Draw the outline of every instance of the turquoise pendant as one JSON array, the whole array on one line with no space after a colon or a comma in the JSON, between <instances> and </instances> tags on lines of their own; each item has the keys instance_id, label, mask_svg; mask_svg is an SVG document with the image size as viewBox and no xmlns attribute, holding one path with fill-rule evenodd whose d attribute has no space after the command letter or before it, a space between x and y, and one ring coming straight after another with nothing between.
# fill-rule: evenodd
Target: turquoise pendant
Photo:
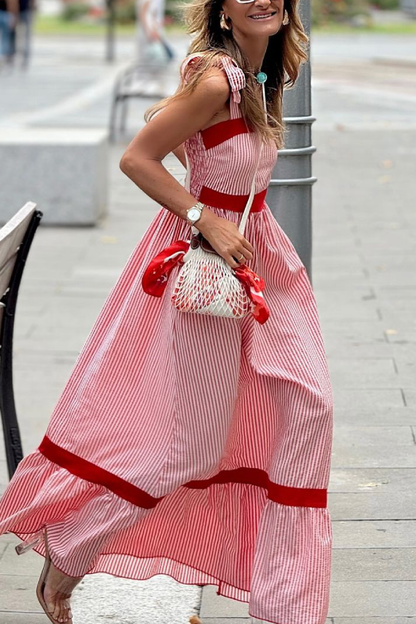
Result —
<instances>
[{"instance_id":1,"label":"turquoise pendant","mask_svg":"<svg viewBox=\"0 0 416 624\"><path fill-rule=\"evenodd\" d=\"M267 74L264 72L259 72L256 76L257 82L261 84L266 82L267 78Z\"/></svg>"}]
</instances>

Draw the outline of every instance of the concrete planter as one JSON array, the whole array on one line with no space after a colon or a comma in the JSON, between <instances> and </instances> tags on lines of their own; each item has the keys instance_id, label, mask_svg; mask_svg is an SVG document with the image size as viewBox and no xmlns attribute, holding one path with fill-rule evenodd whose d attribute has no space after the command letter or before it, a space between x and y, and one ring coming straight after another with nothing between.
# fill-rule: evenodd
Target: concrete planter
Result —
<instances>
[{"instance_id":1,"label":"concrete planter","mask_svg":"<svg viewBox=\"0 0 416 624\"><path fill-rule=\"evenodd\" d=\"M102 130L57 128L24 128L1 131L0 139L0 223L4 224L16 212L16 208L30 201L34 201L43 214L42 224L81 225L93 225L107 213L108 197L108 133Z\"/></svg>"}]
</instances>

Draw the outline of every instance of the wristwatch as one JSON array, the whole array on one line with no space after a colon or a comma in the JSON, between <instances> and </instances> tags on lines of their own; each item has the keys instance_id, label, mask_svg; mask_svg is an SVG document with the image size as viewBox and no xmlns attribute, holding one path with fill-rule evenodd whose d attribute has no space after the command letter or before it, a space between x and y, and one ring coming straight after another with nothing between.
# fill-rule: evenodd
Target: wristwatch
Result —
<instances>
[{"instance_id":1,"label":"wristwatch","mask_svg":"<svg viewBox=\"0 0 416 624\"><path fill-rule=\"evenodd\" d=\"M200 219L204 205L202 202L199 201L189 209L187 210L187 214L186 219L189 224L193 226L196 222Z\"/></svg>"}]
</instances>

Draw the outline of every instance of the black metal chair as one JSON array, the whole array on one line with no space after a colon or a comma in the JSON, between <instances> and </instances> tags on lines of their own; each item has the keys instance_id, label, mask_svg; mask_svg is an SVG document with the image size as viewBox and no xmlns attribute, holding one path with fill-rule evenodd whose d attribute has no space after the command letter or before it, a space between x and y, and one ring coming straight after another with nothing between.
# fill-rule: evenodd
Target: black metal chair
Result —
<instances>
[{"instance_id":1,"label":"black metal chair","mask_svg":"<svg viewBox=\"0 0 416 624\"><path fill-rule=\"evenodd\" d=\"M36 204L28 201L0 230L0 291L2 295L0 301L0 408L2 420L7 463L9 478L13 476L18 464L23 457L23 452L16 411L14 396L12 367L14 322L18 292L23 272L33 238L42 217L43 213L36 209Z\"/></svg>"}]
</instances>

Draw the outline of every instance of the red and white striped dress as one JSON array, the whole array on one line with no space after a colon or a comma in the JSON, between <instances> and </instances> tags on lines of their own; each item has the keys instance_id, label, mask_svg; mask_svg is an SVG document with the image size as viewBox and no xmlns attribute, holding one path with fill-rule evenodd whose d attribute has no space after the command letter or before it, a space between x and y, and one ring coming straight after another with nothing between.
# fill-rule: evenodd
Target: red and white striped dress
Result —
<instances>
[{"instance_id":1,"label":"red and white striped dress","mask_svg":"<svg viewBox=\"0 0 416 624\"><path fill-rule=\"evenodd\" d=\"M253 207L244 233L255 249L249 266L266 281L264 296L271 312L268 321L261 325L251 315L239 320L178 312L169 301L179 265L174 268L162 298L150 297L142 288L143 271L158 252L178 239L189 239L190 225L162 206L131 255L96 320L54 410L40 447L22 460L0 502L0 533L10 532L29 540L46 525L54 564L71 576L102 572L140 580L164 573L185 584L215 584L220 595L248 603L250 616L277 624L324 624L329 604L332 532L327 500L333 425L333 398L316 302L307 272L288 236L277 223L264 199L278 153L274 143L265 146L257 177ZM249 192L257 155L254 133L248 132L240 113L240 90L246 85L243 71L227 56L221 61L231 84L230 118L195 134L185 142L191 166L190 191L217 214L238 223ZM192 54L182 64L182 78L191 67ZM34 549L44 555L43 541Z\"/></svg>"}]
</instances>

